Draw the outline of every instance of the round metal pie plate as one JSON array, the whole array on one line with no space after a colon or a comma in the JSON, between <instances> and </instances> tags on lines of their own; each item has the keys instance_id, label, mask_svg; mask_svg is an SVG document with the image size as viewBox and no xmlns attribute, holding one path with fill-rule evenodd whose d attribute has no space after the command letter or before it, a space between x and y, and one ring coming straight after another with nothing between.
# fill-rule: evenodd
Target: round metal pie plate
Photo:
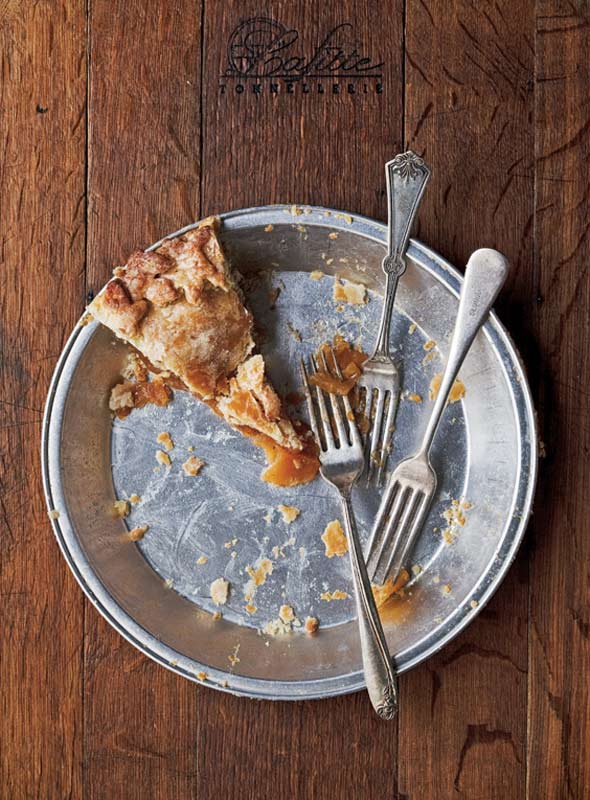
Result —
<instances>
[{"instance_id":1,"label":"round metal pie plate","mask_svg":"<svg viewBox=\"0 0 590 800\"><path fill-rule=\"evenodd\" d=\"M275 699L319 698L352 692L364 686L347 557L325 558L321 535L327 522L340 516L337 498L322 480L292 490L269 486L258 479L264 464L262 453L182 391L167 408L146 407L113 424L108 408L109 394L125 362L127 350L108 330L93 322L73 331L55 371L46 407L43 438L43 475L48 507L60 513L52 524L64 557L91 602L121 634L152 659L194 681L204 671L209 686L253 697ZM434 446L433 461L439 476L437 495L414 555L415 569L405 595L385 612L384 629L399 672L410 669L444 646L472 620L496 590L515 555L527 523L535 485L537 448L534 412L522 363L500 321L492 313L460 371L467 392L461 401L448 405ZM275 387L283 394L299 389L298 359L338 332L370 351L377 328L386 230L379 222L322 208L270 206L222 214L222 241L235 267L245 276L244 289L260 330L259 342ZM402 366L404 392L399 409L391 465L412 452L420 438L431 407L427 394L432 377L442 369L457 309L461 277L445 260L420 243L412 240L398 294L391 341ZM313 637L298 631L274 638L260 632L284 603L292 606L299 620L311 615L320 618L320 631ZM333 301L333 274L366 284L368 302L360 306ZM252 615L245 609L249 566L264 556L273 560L273 572L255 594ZM360 526L366 536L379 499L375 490L360 486L353 499ZM444 539L444 510L461 497L469 502L465 523ZM231 583L230 598L216 621L208 585L222 575ZM112 518L113 500L135 493L142 498L126 521ZM174 442L170 468L156 463L157 433L169 431ZM207 463L199 476L187 477L180 466L192 451ZM282 504L297 506L302 514L288 526L276 508ZM145 539L133 544L126 535L126 527L149 524ZM320 595L337 590L348 592L349 599L326 601ZM326 274L318 281L309 277L317 269Z\"/></svg>"}]
</instances>

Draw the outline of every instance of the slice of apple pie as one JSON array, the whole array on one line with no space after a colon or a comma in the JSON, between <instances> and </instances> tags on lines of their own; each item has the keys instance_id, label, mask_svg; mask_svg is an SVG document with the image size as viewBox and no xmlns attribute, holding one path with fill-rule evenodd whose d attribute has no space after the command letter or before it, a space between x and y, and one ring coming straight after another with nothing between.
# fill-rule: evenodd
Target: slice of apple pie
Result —
<instances>
[{"instance_id":1,"label":"slice of apple pie","mask_svg":"<svg viewBox=\"0 0 590 800\"><path fill-rule=\"evenodd\" d=\"M254 353L253 317L245 306L217 236L219 221L211 216L183 235L165 241L153 252L134 252L125 265L114 270L114 276L89 306L89 313L137 350L150 372L173 376L173 385L186 390L207 404L230 424L265 450L270 463L262 477L266 481L283 486L305 483L316 476L319 465L315 442L303 426L287 417L278 396L266 377L263 356ZM163 390L161 382L156 383L160 397ZM119 391L124 403L125 391Z\"/></svg>"}]
</instances>

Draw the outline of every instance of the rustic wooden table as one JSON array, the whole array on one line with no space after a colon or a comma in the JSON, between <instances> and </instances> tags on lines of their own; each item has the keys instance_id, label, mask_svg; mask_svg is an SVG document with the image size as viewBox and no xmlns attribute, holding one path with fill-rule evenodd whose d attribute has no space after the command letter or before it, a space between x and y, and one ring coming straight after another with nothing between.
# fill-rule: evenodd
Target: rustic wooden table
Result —
<instances>
[{"instance_id":1,"label":"rustic wooden table","mask_svg":"<svg viewBox=\"0 0 590 800\"><path fill-rule=\"evenodd\" d=\"M590 782L589 710L590 608L589 392L590 364L590 9L588 1L504 0L485 2L431 0L306 2L106 0L0 0L1 84L0 226L2 279L0 286L0 510L1 517L0 797L7 800L70 798L387 798L554 799L588 797ZM48 523L40 480L39 445L44 395L59 351L89 297L130 250L211 212L273 202L325 204L384 219L383 162L407 146L425 155L434 170L416 235L460 266L477 246L495 246L509 256L514 268L498 309L528 364L545 450L534 514L520 555L493 601L452 645L401 680L401 712L396 725L377 720L364 694L320 702L272 703L235 698L189 683L149 661L114 632L85 599L59 553ZM246 78L238 76L253 51L276 77ZM300 69L305 79L288 80Z\"/></svg>"}]
</instances>

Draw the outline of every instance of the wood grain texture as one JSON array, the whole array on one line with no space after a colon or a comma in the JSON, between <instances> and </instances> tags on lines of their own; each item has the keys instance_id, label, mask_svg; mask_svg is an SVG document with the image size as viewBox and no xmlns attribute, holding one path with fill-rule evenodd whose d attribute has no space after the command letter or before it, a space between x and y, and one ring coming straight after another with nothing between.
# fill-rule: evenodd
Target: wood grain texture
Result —
<instances>
[{"instance_id":1,"label":"wood grain texture","mask_svg":"<svg viewBox=\"0 0 590 800\"><path fill-rule=\"evenodd\" d=\"M410 1L406 13L406 134L408 146L425 155L435 169L420 219L419 235L462 268L472 250L482 246L495 247L508 256L513 270L499 307L500 316L517 335L518 344L527 346L522 324L534 314L532 231L534 196L533 80L534 72L534 9L532 0L477 4L457 0L453 3ZM526 774L527 651L527 567L525 554L511 571L498 594L473 625L440 654L402 680L399 765L401 793L410 797L524 798Z\"/></svg>"},{"instance_id":2,"label":"wood grain texture","mask_svg":"<svg viewBox=\"0 0 590 800\"><path fill-rule=\"evenodd\" d=\"M203 98L203 208L207 213L270 203L317 203L384 218L383 163L402 148L401 58L403 25L401 4L382 17L378 28L368 3L348 1L337 5L273 3L272 18L300 35L295 50L311 53L331 29L344 22L354 23L354 36L377 61L384 60L383 94L348 93L346 80L321 81L328 96L313 93L319 81L308 79L309 94L304 94L300 82L289 95L282 81L278 95L270 94L268 79L263 80L261 96L254 96L248 84L241 95L229 80L219 81L227 65L226 44L239 21L261 14L259 3L231 1L223 5L205 3ZM199 788L203 797L234 796L238 786L248 786L248 797L354 798L391 797L396 793L396 727L377 720L365 695L321 702L272 704L241 700L209 692L202 697L200 721L202 747L199 754ZM341 94L329 94L338 82ZM222 94L219 83L227 85Z\"/></svg>"},{"instance_id":3,"label":"wood grain texture","mask_svg":"<svg viewBox=\"0 0 590 800\"><path fill-rule=\"evenodd\" d=\"M457 797L472 800L583 800L590 784L590 551L589 526L590 230L590 10L586 0L449 0L406 0L383 5L364 0L316 3L195 0L159 4L154 0L87 0L24 3L0 0L0 601L0 797L86 800L250 798L438 800ZM535 510L522 550L501 589L476 622L443 652L401 679L401 715L394 726L376 719L364 694L321 702L267 703L226 696L177 678L130 647L83 599L50 533L39 477L41 415L51 370L89 292L96 291L126 254L207 213L273 202L319 203L384 219L383 161L406 145L425 155L434 168L416 234L460 267L476 246L493 246L508 254L514 269L498 308L528 365L546 451ZM316 82L257 93L225 79L230 34L242 20L263 14L298 32L298 49L309 54L341 22L370 57L383 62L380 94L344 80Z\"/></svg>"},{"instance_id":4,"label":"wood grain texture","mask_svg":"<svg viewBox=\"0 0 590 800\"><path fill-rule=\"evenodd\" d=\"M0 592L0 796L7 799L80 797L82 777L81 763L83 602L78 586L65 568L49 526L42 492L39 450L43 404L54 363L78 316L83 300L84 241L85 81L85 16L83 3L26 4L7 2L0 4L0 145Z\"/></svg>"},{"instance_id":5,"label":"wood grain texture","mask_svg":"<svg viewBox=\"0 0 590 800\"><path fill-rule=\"evenodd\" d=\"M114 266L135 248L144 246L199 216L200 6L196 3L120 2L93 0L90 10L89 139L88 290L98 290ZM198 709L201 690L156 665L132 648L88 605L86 611L84 721L85 778L84 797L92 800L135 797L183 800L192 796L195 777L195 754L199 747Z\"/></svg>"},{"instance_id":6,"label":"wood grain texture","mask_svg":"<svg viewBox=\"0 0 590 800\"><path fill-rule=\"evenodd\" d=\"M588 677L590 658L590 533L589 463L590 433L588 377L590 373L590 206L590 118L589 85L590 11L588 4L540 2L537 9L536 216L535 277L537 284L538 309L535 326L542 357L539 375L539 408L547 457L538 493L537 511L531 527L534 544L531 560L529 691L529 798L545 797L551 800L586 797L590 786L590 693Z\"/></svg>"}]
</instances>

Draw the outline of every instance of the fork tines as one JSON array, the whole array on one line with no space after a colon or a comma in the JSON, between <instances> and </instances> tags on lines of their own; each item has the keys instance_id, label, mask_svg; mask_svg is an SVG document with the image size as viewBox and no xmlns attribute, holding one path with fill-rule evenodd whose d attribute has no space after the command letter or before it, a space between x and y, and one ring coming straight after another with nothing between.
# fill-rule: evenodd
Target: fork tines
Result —
<instances>
[{"instance_id":1,"label":"fork tines","mask_svg":"<svg viewBox=\"0 0 590 800\"><path fill-rule=\"evenodd\" d=\"M393 480L382 503L373 527L373 535L369 545L367 565L368 573L374 582L381 585L386 581L389 575L396 577L406 562L415 539L422 525L430 500L430 494L419 488L411 485L404 481Z\"/></svg>"},{"instance_id":2,"label":"fork tines","mask_svg":"<svg viewBox=\"0 0 590 800\"><path fill-rule=\"evenodd\" d=\"M365 438L366 468L366 484L370 484L377 469L377 486L381 485L385 474L385 468L388 460L394 428L395 413L397 408L398 388L392 385L392 390L367 389L363 386L365 396L364 411L370 426Z\"/></svg>"},{"instance_id":3,"label":"fork tines","mask_svg":"<svg viewBox=\"0 0 590 800\"><path fill-rule=\"evenodd\" d=\"M347 396L328 393L330 400L332 415L329 413L323 390L317 385L312 388L304 359L301 359L301 368L304 388L308 406L311 426L320 447L323 452L333 449L340 449L348 447L362 445L351 404ZM328 375L333 374L341 380L342 376L334 352L329 346L325 346L329 354L332 367L328 366L328 362L323 348L320 352L323 369ZM312 355L310 359L312 374L319 373L316 358Z\"/></svg>"}]
</instances>

